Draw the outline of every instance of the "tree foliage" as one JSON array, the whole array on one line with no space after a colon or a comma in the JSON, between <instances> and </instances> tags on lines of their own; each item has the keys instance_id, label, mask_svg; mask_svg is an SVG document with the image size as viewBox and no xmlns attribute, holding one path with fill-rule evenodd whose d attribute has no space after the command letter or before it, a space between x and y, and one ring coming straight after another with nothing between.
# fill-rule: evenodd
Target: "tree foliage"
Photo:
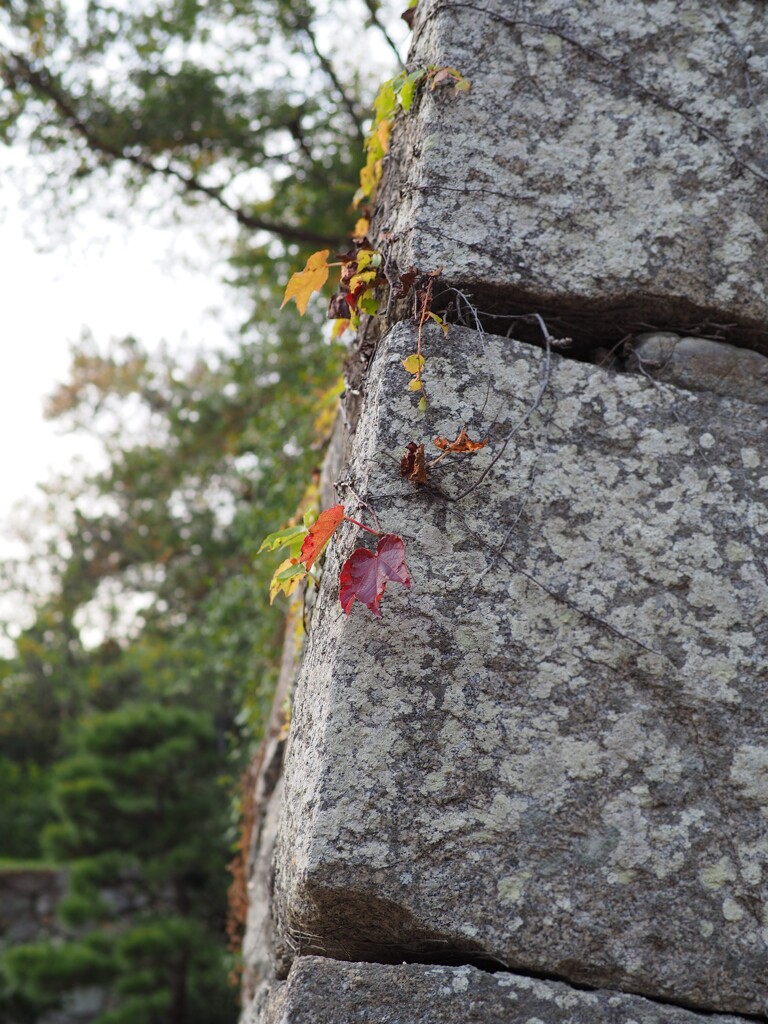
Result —
<instances>
[{"instance_id":1,"label":"tree foliage","mask_svg":"<svg viewBox=\"0 0 768 1024\"><path fill-rule=\"evenodd\" d=\"M0 70L6 86L0 101L0 139L29 145L44 163L50 185L76 199L91 197L117 181L135 192L162 181L169 193L220 207L250 233L242 251L255 252L260 278L280 249L265 251L265 232L285 245L338 245L345 233L348 206L356 183L368 97L352 62L340 63L335 37L340 34L365 52L365 22L381 27L381 3L368 0L351 19L323 4L300 0L216 0L211 4L185 0L142 0L136 3L91 0L83 6L45 0L5 0L1 11L7 42L0 46Z\"/></svg>"}]
</instances>

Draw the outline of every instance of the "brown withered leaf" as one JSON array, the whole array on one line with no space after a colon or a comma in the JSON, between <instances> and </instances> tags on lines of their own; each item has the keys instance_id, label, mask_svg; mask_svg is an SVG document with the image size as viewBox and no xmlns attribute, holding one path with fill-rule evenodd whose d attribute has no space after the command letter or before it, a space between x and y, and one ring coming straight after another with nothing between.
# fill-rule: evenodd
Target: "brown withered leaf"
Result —
<instances>
[{"instance_id":1,"label":"brown withered leaf","mask_svg":"<svg viewBox=\"0 0 768 1024\"><path fill-rule=\"evenodd\" d=\"M453 83L454 79L450 72L447 68L443 68L434 75L432 79L432 87L433 89L438 87L448 85Z\"/></svg>"},{"instance_id":2,"label":"brown withered leaf","mask_svg":"<svg viewBox=\"0 0 768 1024\"><path fill-rule=\"evenodd\" d=\"M406 446L406 454L402 457L400 465L400 472L402 477L408 477L413 470L415 461L415 453L418 447L415 442L409 442Z\"/></svg>"},{"instance_id":3,"label":"brown withered leaf","mask_svg":"<svg viewBox=\"0 0 768 1024\"><path fill-rule=\"evenodd\" d=\"M327 315L328 319L349 319L350 315L350 308L345 295L341 293L337 293L332 296L329 302L328 313Z\"/></svg>"},{"instance_id":4,"label":"brown withered leaf","mask_svg":"<svg viewBox=\"0 0 768 1024\"><path fill-rule=\"evenodd\" d=\"M416 11L415 6L404 11L401 15L401 19L406 22L409 28L412 28L414 18L415 18Z\"/></svg>"},{"instance_id":5,"label":"brown withered leaf","mask_svg":"<svg viewBox=\"0 0 768 1024\"><path fill-rule=\"evenodd\" d=\"M356 259L345 262L340 271L340 286L343 291L348 291L350 282L357 272L357 260Z\"/></svg>"},{"instance_id":6,"label":"brown withered leaf","mask_svg":"<svg viewBox=\"0 0 768 1024\"><path fill-rule=\"evenodd\" d=\"M405 297L410 291L416 278L418 277L419 272L414 266L406 272L400 275L399 276L399 284L397 289L398 297Z\"/></svg>"},{"instance_id":7,"label":"brown withered leaf","mask_svg":"<svg viewBox=\"0 0 768 1024\"><path fill-rule=\"evenodd\" d=\"M424 444L417 445L415 442L409 442L406 446L406 454L402 457L400 468L401 476L416 484L427 484L427 468Z\"/></svg>"},{"instance_id":8,"label":"brown withered leaf","mask_svg":"<svg viewBox=\"0 0 768 1024\"><path fill-rule=\"evenodd\" d=\"M484 447L488 444L489 438L487 437L482 441L472 441L467 434L465 427L462 427L458 433L456 438L453 442L444 437L438 437L434 439L434 444L439 448L445 452L451 452L461 454L472 453Z\"/></svg>"},{"instance_id":9,"label":"brown withered leaf","mask_svg":"<svg viewBox=\"0 0 768 1024\"><path fill-rule=\"evenodd\" d=\"M333 259L337 262L344 264L356 261L358 249L357 247L342 253L335 253Z\"/></svg>"}]
</instances>

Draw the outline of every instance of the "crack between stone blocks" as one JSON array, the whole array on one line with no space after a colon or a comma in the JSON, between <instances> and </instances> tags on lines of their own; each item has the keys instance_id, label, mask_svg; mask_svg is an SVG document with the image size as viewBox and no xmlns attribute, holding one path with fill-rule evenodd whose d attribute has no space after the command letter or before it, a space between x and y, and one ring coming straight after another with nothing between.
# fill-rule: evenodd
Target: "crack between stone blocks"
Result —
<instances>
[{"instance_id":1,"label":"crack between stone blocks","mask_svg":"<svg viewBox=\"0 0 768 1024\"><path fill-rule=\"evenodd\" d=\"M761 1014L747 1014L726 1009L710 1009L684 1000L680 1001L629 989L601 987L578 982L560 974L510 966L491 954L479 953L473 956L464 951L457 950L455 955L442 958L428 958L410 957L404 952L403 964L454 968L469 966L489 974L505 974L515 977L565 985L573 990L591 993L636 997L656 1006L674 1008L704 1017L720 1017L729 1016L739 1021L768 1024L768 1016ZM320 957L339 963L351 962L313 949L312 953L300 953L294 958L294 963L304 956ZM399 966L388 959L355 959L355 963L384 966Z\"/></svg>"}]
</instances>

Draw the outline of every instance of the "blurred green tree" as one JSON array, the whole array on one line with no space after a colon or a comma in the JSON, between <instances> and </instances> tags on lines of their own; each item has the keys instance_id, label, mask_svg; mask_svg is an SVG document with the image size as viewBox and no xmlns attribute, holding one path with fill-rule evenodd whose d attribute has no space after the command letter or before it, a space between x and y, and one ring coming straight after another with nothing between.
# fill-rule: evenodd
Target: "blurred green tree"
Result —
<instances>
[{"instance_id":1,"label":"blurred green tree","mask_svg":"<svg viewBox=\"0 0 768 1024\"><path fill-rule=\"evenodd\" d=\"M93 1024L225 1024L238 1016L233 993L227 989L223 935L224 923L226 795L221 780L223 761L209 717L198 712L158 704L135 703L82 722L75 753L58 764L55 775L54 797L61 821L47 829L46 845L58 862L70 865L69 889L59 913L80 935L65 943L46 942L13 947L4 954L4 969L13 991L42 1006L49 1006L73 989L96 986L103 990L103 1009Z\"/></svg>"}]
</instances>

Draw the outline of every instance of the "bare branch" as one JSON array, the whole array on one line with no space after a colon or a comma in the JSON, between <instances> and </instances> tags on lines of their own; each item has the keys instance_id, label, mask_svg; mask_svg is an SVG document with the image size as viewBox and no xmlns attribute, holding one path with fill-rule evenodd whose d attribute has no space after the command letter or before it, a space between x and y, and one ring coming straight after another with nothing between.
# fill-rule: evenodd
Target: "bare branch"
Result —
<instances>
[{"instance_id":1,"label":"bare branch","mask_svg":"<svg viewBox=\"0 0 768 1024\"><path fill-rule=\"evenodd\" d=\"M319 48L313 28L309 19L302 19L298 27L308 38L311 48L324 72L331 82L339 98L349 114L359 139L363 142L365 135L362 118L353 98L347 92L343 84L339 78L333 65Z\"/></svg>"},{"instance_id":2,"label":"bare branch","mask_svg":"<svg viewBox=\"0 0 768 1024\"><path fill-rule=\"evenodd\" d=\"M400 67L404 69L404 64L397 47L395 43L389 34L385 26L381 21L379 17L380 4L375 0L364 0L365 5L369 13L369 24L380 32L388 45L393 52L397 60Z\"/></svg>"},{"instance_id":3,"label":"bare branch","mask_svg":"<svg viewBox=\"0 0 768 1024\"><path fill-rule=\"evenodd\" d=\"M97 153L113 162L124 161L150 174L177 182L187 194L204 195L234 217L238 224L251 230L268 232L288 242L334 246L340 239L305 228L274 222L264 218L253 216L241 207L235 206L226 199L221 189L206 184L196 175L180 170L169 163L164 165L155 162L144 155L115 146L105 140L78 114L72 101L56 81L53 75L45 68L37 69L22 55L12 51L6 51L3 76L10 88L16 88L20 82L25 82L50 101L63 121Z\"/></svg>"}]
</instances>

